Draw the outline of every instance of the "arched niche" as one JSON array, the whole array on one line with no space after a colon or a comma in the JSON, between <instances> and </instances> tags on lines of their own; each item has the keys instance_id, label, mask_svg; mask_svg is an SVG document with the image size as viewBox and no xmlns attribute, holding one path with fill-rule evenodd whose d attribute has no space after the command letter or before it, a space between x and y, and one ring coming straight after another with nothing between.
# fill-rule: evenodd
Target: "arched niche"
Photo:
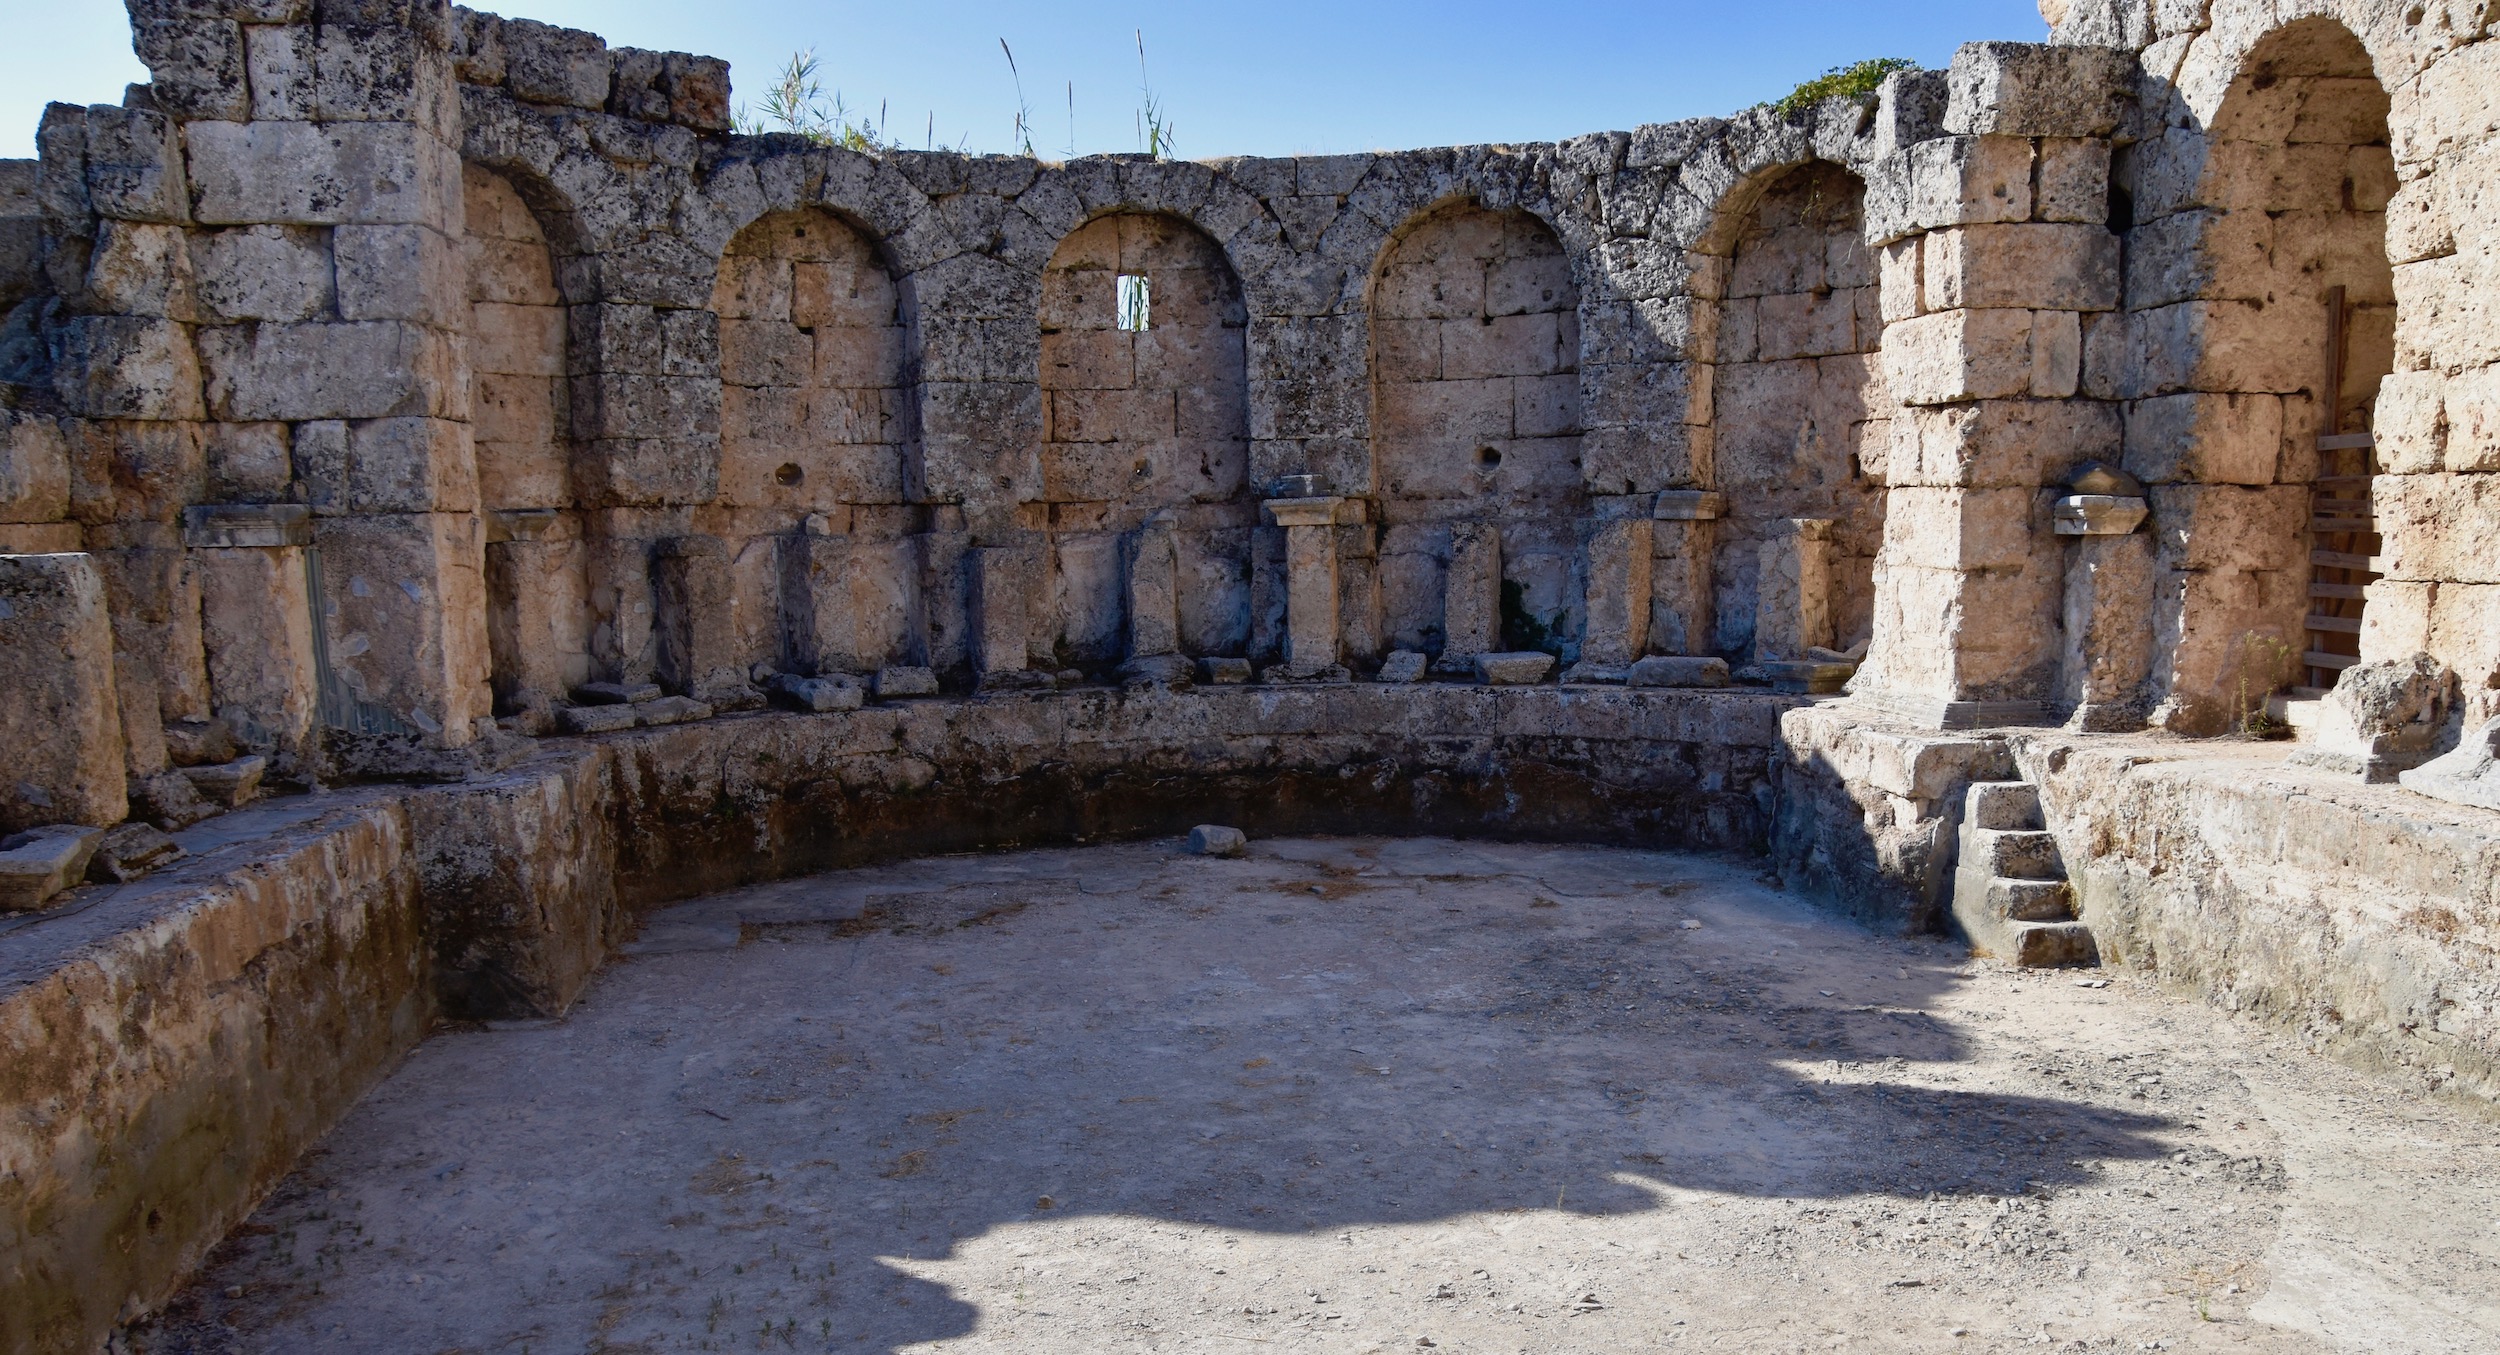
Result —
<instances>
[{"instance_id":1,"label":"arched niche","mask_svg":"<svg viewBox=\"0 0 2500 1355\"><path fill-rule=\"evenodd\" d=\"M2127 418L2127 468L2149 485L2158 537L2155 592L2154 720L2180 733L2217 733L2246 721L2280 688L2322 688L2356 660L2369 561L2379 550L2371 506L2373 403L2395 364L2395 288L2385 246L2385 208L2397 184L2388 133L2389 100L2360 41L2332 18L2286 24L2254 45L2197 145L2168 147L2169 177L2139 161L2129 234L2127 300L2141 381Z\"/></svg>"},{"instance_id":2,"label":"arched niche","mask_svg":"<svg viewBox=\"0 0 2500 1355\"><path fill-rule=\"evenodd\" d=\"M1096 217L1063 238L1043 272L1039 311L1039 382L1043 398L1042 501L1027 507L1047 540L1046 643L1061 666L1099 667L1132 653L1242 656L1249 646L1251 534L1257 505L1249 492L1245 344L1247 320L1239 282L1220 245L1189 222L1164 214L1129 212Z\"/></svg>"},{"instance_id":3,"label":"arched niche","mask_svg":"<svg viewBox=\"0 0 2500 1355\"><path fill-rule=\"evenodd\" d=\"M1877 261L1863 238L1865 184L1840 165L1816 160L1778 173L1751 195L1719 232L1726 262L1713 382L1715 486L1724 497L1724 515L1712 529L1709 647L1734 662L1800 659L1807 645L1845 650L1868 639L1872 629L1874 563L1882 539L1891 406L1876 357L1882 338Z\"/></svg>"},{"instance_id":4,"label":"arched niche","mask_svg":"<svg viewBox=\"0 0 2500 1355\"><path fill-rule=\"evenodd\" d=\"M479 502L487 517L488 636L496 711L543 721L553 703L591 677L590 627L584 555L570 472L567 316L546 231L513 180L474 163L463 165L464 220L461 247L467 282L470 403Z\"/></svg>"},{"instance_id":5,"label":"arched niche","mask_svg":"<svg viewBox=\"0 0 2500 1355\"><path fill-rule=\"evenodd\" d=\"M842 218L824 209L804 208L765 215L738 231L722 254L714 287L722 383L720 476L716 503L734 658L741 664L769 663L807 673L862 672L920 661L925 644L920 565L912 540L918 522L908 496L916 426L908 367L910 338L901 289L873 240Z\"/></svg>"},{"instance_id":6,"label":"arched niche","mask_svg":"<svg viewBox=\"0 0 2500 1355\"><path fill-rule=\"evenodd\" d=\"M1443 205L1402 228L1383 251L1371 285L1370 324L1374 476L1382 521L1380 573L1383 645L1455 659L1486 650L1532 648L1572 655L1583 627L1578 534L1588 506L1581 470L1582 402L1577 288L1561 241L1547 223L1524 211L1497 211L1464 201Z\"/></svg>"}]
</instances>

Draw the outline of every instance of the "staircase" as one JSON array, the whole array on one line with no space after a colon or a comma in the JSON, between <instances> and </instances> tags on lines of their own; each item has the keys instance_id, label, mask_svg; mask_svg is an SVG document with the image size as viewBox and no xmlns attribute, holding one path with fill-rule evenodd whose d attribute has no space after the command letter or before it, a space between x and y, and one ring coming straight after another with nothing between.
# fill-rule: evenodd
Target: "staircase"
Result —
<instances>
[{"instance_id":1,"label":"staircase","mask_svg":"<svg viewBox=\"0 0 2500 1355\"><path fill-rule=\"evenodd\" d=\"M2097 948L2088 927L2076 918L2071 891L2056 842L2045 827L2036 787L2025 782L1985 782L1972 785L1967 796L1952 901L1954 917L1977 948L2025 967L2097 965Z\"/></svg>"}]
</instances>

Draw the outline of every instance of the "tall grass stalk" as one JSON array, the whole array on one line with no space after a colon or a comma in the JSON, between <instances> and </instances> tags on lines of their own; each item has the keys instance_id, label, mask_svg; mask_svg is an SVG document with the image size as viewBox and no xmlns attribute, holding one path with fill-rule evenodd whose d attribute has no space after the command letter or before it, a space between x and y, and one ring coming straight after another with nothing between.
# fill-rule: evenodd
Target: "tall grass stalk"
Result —
<instances>
[{"instance_id":1,"label":"tall grass stalk","mask_svg":"<svg viewBox=\"0 0 2500 1355\"><path fill-rule=\"evenodd\" d=\"M1174 128L1162 103L1154 91L1147 71L1146 52L1141 29L1135 31L1140 68L1142 104L1137 116L1141 148L1154 160L1169 160L1172 156L1174 145Z\"/></svg>"}]
</instances>

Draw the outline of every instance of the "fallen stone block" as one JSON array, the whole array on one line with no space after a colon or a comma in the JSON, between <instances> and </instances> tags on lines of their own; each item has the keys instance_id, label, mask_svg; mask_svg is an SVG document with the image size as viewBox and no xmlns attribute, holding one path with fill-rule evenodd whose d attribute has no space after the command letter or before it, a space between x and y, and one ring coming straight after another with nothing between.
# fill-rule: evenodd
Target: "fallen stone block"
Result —
<instances>
[{"instance_id":1,"label":"fallen stone block","mask_svg":"<svg viewBox=\"0 0 2500 1355\"><path fill-rule=\"evenodd\" d=\"M1251 681L1253 672L1251 663L1245 658L1223 657L1210 657L1199 659L1199 680L1210 685L1244 685Z\"/></svg>"},{"instance_id":2,"label":"fallen stone block","mask_svg":"<svg viewBox=\"0 0 2500 1355\"><path fill-rule=\"evenodd\" d=\"M2448 802L2500 811L2500 720L2494 720L2461 742L2457 749L2417 767L2397 772L2398 783L2406 789Z\"/></svg>"},{"instance_id":3,"label":"fallen stone block","mask_svg":"<svg viewBox=\"0 0 2500 1355\"><path fill-rule=\"evenodd\" d=\"M1056 685L1056 679L1052 674L1024 669L988 671L981 676L977 690L981 695L1048 690Z\"/></svg>"},{"instance_id":4,"label":"fallen stone block","mask_svg":"<svg viewBox=\"0 0 2500 1355\"><path fill-rule=\"evenodd\" d=\"M1119 675L1126 684L1153 685L1181 691L1194 685L1195 666L1187 657L1175 654L1137 656L1120 665Z\"/></svg>"},{"instance_id":5,"label":"fallen stone block","mask_svg":"<svg viewBox=\"0 0 2500 1355\"><path fill-rule=\"evenodd\" d=\"M105 834L104 829L71 825L58 825L33 829L0 840L0 911L27 911L43 907L48 900L82 878L95 849Z\"/></svg>"},{"instance_id":6,"label":"fallen stone block","mask_svg":"<svg viewBox=\"0 0 2500 1355\"><path fill-rule=\"evenodd\" d=\"M1192 829L1187 842L1191 853L1204 856L1239 857L1246 853L1247 837L1240 829L1217 825L1200 825Z\"/></svg>"},{"instance_id":7,"label":"fallen stone block","mask_svg":"<svg viewBox=\"0 0 2500 1355\"><path fill-rule=\"evenodd\" d=\"M884 700L937 696L940 692L939 680L934 670L924 666L892 666L881 669L876 675L874 688L877 699Z\"/></svg>"},{"instance_id":8,"label":"fallen stone block","mask_svg":"<svg viewBox=\"0 0 2500 1355\"><path fill-rule=\"evenodd\" d=\"M1585 660L1574 664L1564 672L1562 681L1567 684L1595 684L1622 685L1627 683L1630 670L1628 665L1599 663Z\"/></svg>"},{"instance_id":9,"label":"fallen stone block","mask_svg":"<svg viewBox=\"0 0 2500 1355\"><path fill-rule=\"evenodd\" d=\"M1343 683L1352 681L1352 673L1343 664L1331 664L1314 667L1299 667L1290 663L1272 665L1260 673L1260 681L1271 684L1296 684L1301 685Z\"/></svg>"},{"instance_id":10,"label":"fallen stone block","mask_svg":"<svg viewBox=\"0 0 2500 1355\"><path fill-rule=\"evenodd\" d=\"M810 678L791 675L782 675L774 680L774 693L784 704L796 709L813 713L826 713L859 709L865 702L866 693L855 679L843 675Z\"/></svg>"},{"instance_id":11,"label":"fallen stone block","mask_svg":"<svg viewBox=\"0 0 2500 1355\"><path fill-rule=\"evenodd\" d=\"M1627 675L1627 684L1637 687L1671 687L1718 688L1730 686L1731 680L1728 664L1721 658L1696 656L1649 656L1632 665Z\"/></svg>"},{"instance_id":12,"label":"fallen stone block","mask_svg":"<svg viewBox=\"0 0 2500 1355\"><path fill-rule=\"evenodd\" d=\"M640 724L651 728L710 718L715 712L710 705L685 696L669 696L655 700L636 703L632 708Z\"/></svg>"},{"instance_id":13,"label":"fallen stone block","mask_svg":"<svg viewBox=\"0 0 2500 1355\"><path fill-rule=\"evenodd\" d=\"M1783 693L1825 695L1841 693L1849 679L1855 675L1857 665L1850 663L1834 663L1811 660L1766 662L1757 666L1775 690Z\"/></svg>"},{"instance_id":14,"label":"fallen stone block","mask_svg":"<svg viewBox=\"0 0 2500 1355\"><path fill-rule=\"evenodd\" d=\"M105 832L97 844L86 871L86 878L93 883L128 883L187 855L186 850L158 828L142 823L127 823Z\"/></svg>"},{"instance_id":15,"label":"fallen stone block","mask_svg":"<svg viewBox=\"0 0 2500 1355\"><path fill-rule=\"evenodd\" d=\"M131 815L169 830L181 828L212 816L220 810L200 794L186 776L171 770L145 778L132 780L130 788Z\"/></svg>"},{"instance_id":16,"label":"fallen stone block","mask_svg":"<svg viewBox=\"0 0 2500 1355\"><path fill-rule=\"evenodd\" d=\"M600 734L633 728L637 722L635 707L628 705L589 705L565 707L558 712L558 727L565 733L579 735Z\"/></svg>"},{"instance_id":17,"label":"fallen stone block","mask_svg":"<svg viewBox=\"0 0 2500 1355\"><path fill-rule=\"evenodd\" d=\"M252 755L216 765L183 767L182 774L202 797L218 807L228 809L237 808L257 798L268 765L265 756Z\"/></svg>"},{"instance_id":18,"label":"fallen stone block","mask_svg":"<svg viewBox=\"0 0 2500 1355\"><path fill-rule=\"evenodd\" d=\"M586 684L574 690L573 697L576 706L632 705L659 699L662 694L661 688L652 683L611 683L604 682Z\"/></svg>"},{"instance_id":19,"label":"fallen stone block","mask_svg":"<svg viewBox=\"0 0 2500 1355\"><path fill-rule=\"evenodd\" d=\"M1533 685L1542 682L1553 671L1556 661L1553 655L1534 651L1477 654L1474 659L1475 676L1482 683L1498 686Z\"/></svg>"},{"instance_id":20,"label":"fallen stone block","mask_svg":"<svg viewBox=\"0 0 2500 1355\"><path fill-rule=\"evenodd\" d=\"M235 760L239 750L230 726L221 718L202 721L187 720L170 722L163 727L169 759L178 767L191 767L226 763Z\"/></svg>"},{"instance_id":21,"label":"fallen stone block","mask_svg":"<svg viewBox=\"0 0 2500 1355\"><path fill-rule=\"evenodd\" d=\"M1384 661L1378 673L1378 681L1390 684L1410 684L1421 680L1425 674L1428 658L1420 652L1400 650L1391 653Z\"/></svg>"}]
</instances>

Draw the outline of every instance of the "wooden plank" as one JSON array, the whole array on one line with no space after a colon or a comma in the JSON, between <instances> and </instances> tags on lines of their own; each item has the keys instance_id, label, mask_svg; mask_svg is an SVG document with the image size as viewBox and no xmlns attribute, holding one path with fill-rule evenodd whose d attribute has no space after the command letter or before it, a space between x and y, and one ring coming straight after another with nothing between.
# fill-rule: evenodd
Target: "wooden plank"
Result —
<instances>
[{"instance_id":1,"label":"wooden plank","mask_svg":"<svg viewBox=\"0 0 2500 1355\"><path fill-rule=\"evenodd\" d=\"M2356 518L2338 518L2318 517L2311 520L2309 529L2312 533L2327 534L2375 533L2374 519L2366 517Z\"/></svg>"},{"instance_id":2,"label":"wooden plank","mask_svg":"<svg viewBox=\"0 0 2500 1355\"><path fill-rule=\"evenodd\" d=\"M2323 669L2340 670L2358 665L2362 661L2358 655L2346 655L2317 651L2310 651L2303 654L2302 661L2308 666Z\"/></svg>"},{"instance_id":3,"label":"wooden plank","mask_svg":"<svg viewBox=\"0 0 2500 1355\"><path fill-rule=\"evenodd\" d=\"M2317 699L2328 695L2328 690L2324 688L2301 686L2296 686L2291 689L2291 696L2300 699Z\"/></svg>"},{"instance_id":4,"label":"wooden plank","mask_svg":"<svg viewBox=\"0 0 2500 1355\"><path fill-rule=\"evenodd\" d=\"M2373 500L2366 498L2356 499L2319 497L2312 500L2312 514L2324 516L2371 516L2375 510Z\"/></svg>"},{"instance_id":5,"label":"wooden plank","mask_svg":"<svg viewBox=\"0 0 2500 1355\"><path fill-rule=\"evenodd\" d=\"M2363 571L2372 570L2371 557L2360 555L2321 550L2316 550L2311 553L2310 559L2313 566L2318 566Z\"/></svg>"},{"instance_id":6,"label":"wooden plank","mask_svg":"<svg viewBox=\"0 0 2500 1355\"><path fill-rule=\"evenodd\" d=\"M2305 630L2314 633L2360 634L2363 620L2357 617L2348 618L2311 614L2305 618Z\"/></svg>"},{"instance_id":7,"label":"wooden plank","mask_svg":"<svg viewBox=\"0 0 2500 1355\"><path fill-rule=\"evenodd\" d=\"M2318 449L2322 451L2374 449L2374 434L2366 432L2338 434L2322 435L2318 440Z\"/></svg>"},{"instance_id":8,"label":"wooden plank","mask_svg":"<svg viewBox=\"0 0 2500 1355\"><path fill-rule=\"evenodd\" d=\"M2371 483L2378 477L2371 474L2357 474L2353 475L2324 475L2313 477L2313 484Z\"/></svg>"},{"instance_id":9,"label":"wooden plank","mask_svg":"<svg viewBox=\"0 0 2500 1355\"><path fill-rule=\"evenodd\" d=\"M2309 586L2308 595L2313 598L2352 600L2362 600L2366 598L2366 589L2364 585L2313 582Z\"/></svg>"}]
</instances>

